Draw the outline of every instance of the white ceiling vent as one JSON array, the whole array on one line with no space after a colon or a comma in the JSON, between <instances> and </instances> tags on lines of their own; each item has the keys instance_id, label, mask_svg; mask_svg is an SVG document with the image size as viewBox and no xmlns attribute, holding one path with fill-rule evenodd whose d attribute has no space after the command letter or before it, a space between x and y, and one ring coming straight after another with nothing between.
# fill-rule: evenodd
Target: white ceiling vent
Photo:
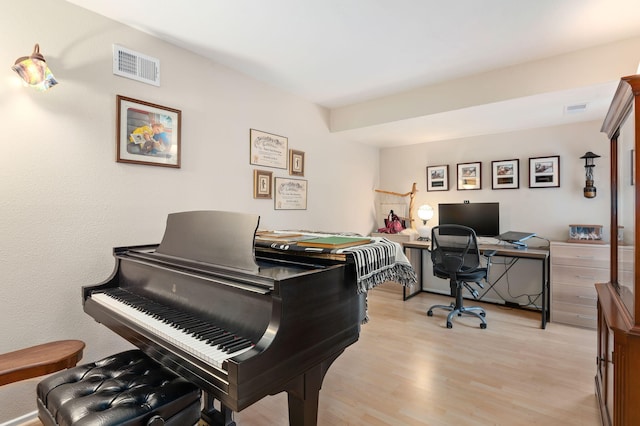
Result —
<instances>
[{"instance_id":1,"label":"white ceiling vent","mask_svg":"<svg viewBox=\"0 0 640 426\"><path fill-rule=\"evenodd\" d=\"M587 109L587 103L581 103L579 104L567 105L565 108L565 113L568 114L572 114L585 112Z\"/></svg>"},{"instance_id":2,"label":"white ceiling vent","mask_svg":"<svg viewBox=\"0 0 640 426\"><path fill-rule=\"evenodd\" d=\"M160 87L160 63L158 59L134 51L115 44L113 46L113 73L117 75Z\"/></svg>"}]
</instances>

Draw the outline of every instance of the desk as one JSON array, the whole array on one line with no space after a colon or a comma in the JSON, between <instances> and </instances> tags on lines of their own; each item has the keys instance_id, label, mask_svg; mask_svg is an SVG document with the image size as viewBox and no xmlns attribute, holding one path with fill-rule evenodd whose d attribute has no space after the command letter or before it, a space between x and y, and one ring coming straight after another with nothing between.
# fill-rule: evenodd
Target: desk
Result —
<instances>
[{"instance_id":1,"label":"desk","mask_svg":"<svg viewBox=\"0 0 640 426\"><path fill-rule=\"evenodd\" d=\"M489 250L496 250L495 256L510 258L514 259L514 262L510 263L505 270L479 297L481 299L484 294L496 285L500 280L515 265L519 259L526 259L539 260L541 264L541 293L542 297L541 316L541 328L544 329L549 318L549 301L550 297L549 274L549 250L542 248L532 248L518 249L504 245L479 244L480 251ZM411 241L402 243L406 255L407 249L415 249L420 251L420 289L411 295L407 296L405 287L403 290L403 300L407 300L420 292L425 291L423 287L423 275L424 271L423 262L423 251L427 251L430 256L430 242L426 241Z\"/></svg>"}]
</instances>

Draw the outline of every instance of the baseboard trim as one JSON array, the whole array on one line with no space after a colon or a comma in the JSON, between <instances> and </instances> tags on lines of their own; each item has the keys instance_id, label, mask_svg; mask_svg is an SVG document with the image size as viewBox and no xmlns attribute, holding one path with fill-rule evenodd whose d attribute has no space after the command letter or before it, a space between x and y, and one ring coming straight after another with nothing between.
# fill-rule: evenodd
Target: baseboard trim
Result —
<instances>
[{"instance_id":1,"label":"baseboard trim","mask_svg":"<svg viewBox=\"0 0 640 426\"><path fill-rule=\"evenodd\" d=\"M27 422L37 419L37 410L19 417L1 424L0 425L1 426L19 426Z\"/></svg>"}]
</instances>

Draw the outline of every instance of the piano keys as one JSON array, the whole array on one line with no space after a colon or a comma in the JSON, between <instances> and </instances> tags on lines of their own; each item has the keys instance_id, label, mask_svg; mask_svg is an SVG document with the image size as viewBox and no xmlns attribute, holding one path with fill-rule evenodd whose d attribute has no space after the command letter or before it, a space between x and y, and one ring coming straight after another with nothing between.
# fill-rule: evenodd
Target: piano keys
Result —
<instances>
[{"instance_id":1,"label":"piano keys","mask_svg":"<svg viewBox=\"0 0 640 426\"><path fill-rule=\"evenodd\" d=\"M352 262L331 258L295 256L254 249L254 236L260 219L255 215L209 211L197 211L170 214L162 243L143 246L120 247L113 249L116 262L113 274L104 283L83 287L83 307L86 313L126 339L157 361L198 385L208 396L203 418L211 424L234 425L232 412L240 411L266 396L284 392L288 393L290 425L316 425L319 393L323 379L332 362L350 345L358 341L361 321L364 317L365 295L357 291L355 267Z\"/></svg>"}]
</instances>

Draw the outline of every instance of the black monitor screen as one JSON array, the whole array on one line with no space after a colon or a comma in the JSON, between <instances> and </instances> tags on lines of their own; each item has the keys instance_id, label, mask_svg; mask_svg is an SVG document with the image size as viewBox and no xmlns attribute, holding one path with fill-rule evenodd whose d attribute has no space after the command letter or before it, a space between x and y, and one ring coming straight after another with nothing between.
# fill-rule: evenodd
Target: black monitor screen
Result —
<instances>
[{"instance_id":1,"label":"black monitor screen","mask_svg":"<svg viewBox=\"0 0 640 426\"><path fill-rule=\"evenodd\" d=\"M450 224L464 225L475 230L477 236L490 237L494 237L500 234L499 213L499 203L495 202L491 203L466 203L444 204L439 204L438 208L439 216L439 225Z\"/></svg>"}]
</instances>

